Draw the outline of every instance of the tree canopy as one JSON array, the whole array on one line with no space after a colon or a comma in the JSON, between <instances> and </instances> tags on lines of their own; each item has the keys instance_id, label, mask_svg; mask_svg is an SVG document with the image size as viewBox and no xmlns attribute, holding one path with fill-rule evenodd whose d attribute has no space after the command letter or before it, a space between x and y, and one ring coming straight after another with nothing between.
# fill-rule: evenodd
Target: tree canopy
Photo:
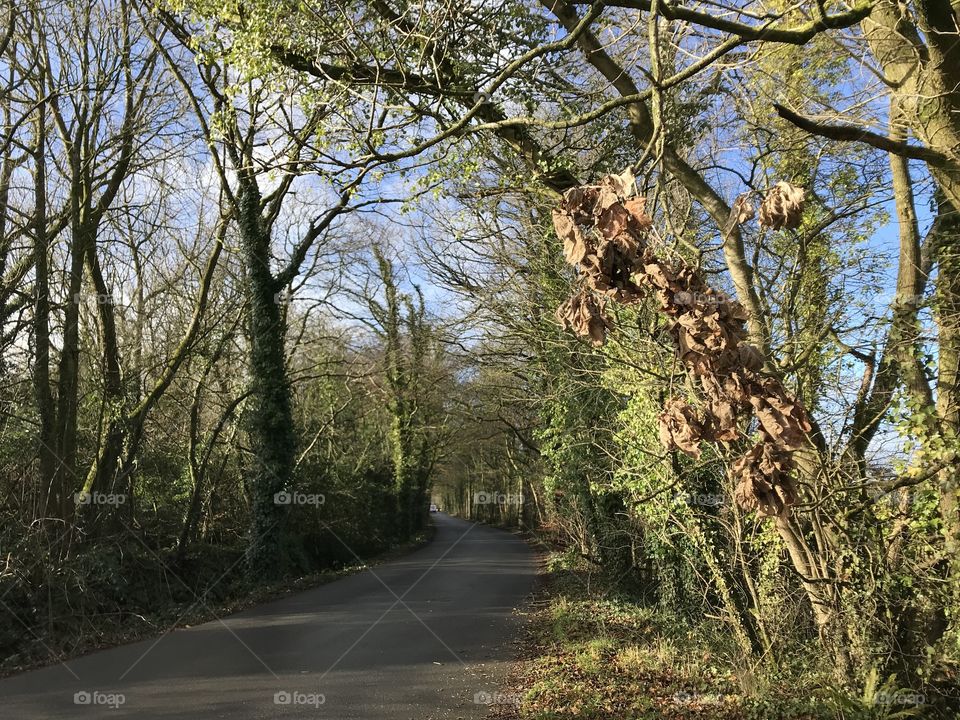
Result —
<instances>
[{"instance_id":1,"label":"tree canopy","mask_svg":"<svg viewBox=\"0 0 960 720\"><path fill-rule=\"evenodd\" d=\"M225 598L351 563L424 536L430 501L466 518L528 528L574 567L601 574L635 606L655 608L692 632L715 633L725 665L795 679L795 695L827 685L836 692L822 717L843 717L843 702L883 679L923 693L930 713L955 712L960 642L960 7L956 1L491 0L240 1L32 0L0 9L0 468L3 608L19 621L0 635L8 669L44 661L33 636L63 655L94 644L71 610L85 607L100 638L112 612L125 617L119 635L149 631L135 619L216 589ZM155 592L158 566L184 578L183 587Z\"/></svg>"}]
</instances>

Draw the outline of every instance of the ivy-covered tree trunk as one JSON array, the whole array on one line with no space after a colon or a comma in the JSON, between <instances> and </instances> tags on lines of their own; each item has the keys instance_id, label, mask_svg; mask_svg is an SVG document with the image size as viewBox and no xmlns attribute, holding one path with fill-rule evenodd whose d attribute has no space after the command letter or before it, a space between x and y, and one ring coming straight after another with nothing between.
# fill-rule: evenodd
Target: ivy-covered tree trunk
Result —
<instances>
[{"instance_id":1,"label":"ivy-covered tree trunk","mask_svg":"<svg viewBox=\"0 0 960 720\"><path fill-rule=\"evenodd\" d=\"M389 442L394 474L394 488L397 506L397 536L401 539L409 538L424 527L428 491L433 464L435 438L429 434L425 418L428 412L423 394L423 382L430 339L425 319L425 304L418 288L416 302L409 296L399 291L392 264L379 247L373 247L373 254L384 290L384 304L368 298L369 307L379 325L384 344L384 360L388 395L387 408L390 414Z\"/></svg>"},{"instance_id":2,"label":"ivy-covered tree trunk","mask_svg":"<svg viewBox=\"0 0 960 720\"><path fill-rule=\"evenodd\" d=\"M400 323L400 301L391 263L379 248L374 248L374 253L383 284L386 304L381 322L385 343L385 371L389 395L387 406L390 416L389 440L394 474L394 490L397 501L397 531L400 538L404 539L411 534L410 514L413 498L412 485L410 432L406 402L407 376L402 357Z\"/></svg>"},{"instance_id":3,"label":"ivy-covered tree trunk","mask_svg":"<svg viewBox=\"0 0 960 720\"><path fill-rule=\"evenodd\" d=\"M934 311L938 332L938 369L936 411L942 441L933 459L945 465L939 473L940 489L940 507L947 556L951 566L951 578L955 588L960 580L960 475L956 457L960 440L960 211L941 194L933 249L937 270Z\"/></svg>"},{"instance_id":4,"label":"ivy-covered tree trunk","mask_svg":"<svg viewBox=\"0 0 960 720\"><path fill-rule=\"evenodd\" d=\"M391 451L394 468L394 489L397 499L398 534L401 539L409 538L413 531L412 517L414 500L413 474L411 470L411 449L409 445L410 430L404 416L405 403L402 398L394 398L387 404L392 415L391 422L390 439Z\"/></svg>"},{"instance_id":5,"label":"ivy-covered tree trunk","mask_svg":"<svg viewBox=\"0 0 960 720\"><path fill-rule=\"evenodd\" d=\"M429 332L425 319L425 304L421 291L416 287L416 303L409 295L403 299L406 309L406 325L409 347L409 359L407 363L408 409L408 440L410 452L410 468L411 500L408 515L411 535L421 531L426 524L428 496L436 438L431 435L429 429L425 382L428 349L430 344Z\"/></svg>"},{"instance_id":6,"label":"ivy-covered tree trunk","mask_svg":"<svg viewBox=\"0 0 960 720\"><path fill-rule=\"evenodd\" d=\"M260 214L261 197L254 178L246 177L240 180L238 224L246 271L249 309L248 332L250 347L250 398L247 412L249 437L252 454L247 482L252 516L248 549L248 571L252 577L262 578L282 575L285 565L282 546L285 506L275 501L275 495L290 487L295 459L295 440L289 388L285 369L285 320L277 299L277 283L270 269L270 237L263 225Z\"/></svg>"}]
</instances>

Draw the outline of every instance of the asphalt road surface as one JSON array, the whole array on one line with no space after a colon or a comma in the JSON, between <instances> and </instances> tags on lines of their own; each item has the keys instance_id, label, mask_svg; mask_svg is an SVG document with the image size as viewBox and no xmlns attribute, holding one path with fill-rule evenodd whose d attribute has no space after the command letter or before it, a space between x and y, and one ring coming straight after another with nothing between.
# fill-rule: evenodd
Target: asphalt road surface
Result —
<instances>
[{"instance_id":1,"label":"asphalt road surface","mask_svg":"<svg viewBox=\"0 0 960 720\"><path fill-rule=\"evenodd\" d=\"M320 587L192 628L176 629L160 637L107 650L0 681L0 718L23 720L54 718L183 718L188 720L309 718L319 720L449 720L485 717L491 702L509 702L512 698L497 694L512 651L518 623L513 611L531 590L535 574L533 555L524 542L511 534L434 513L438 533L432 543L406 557Z\"/></svg>"}]
</instances>

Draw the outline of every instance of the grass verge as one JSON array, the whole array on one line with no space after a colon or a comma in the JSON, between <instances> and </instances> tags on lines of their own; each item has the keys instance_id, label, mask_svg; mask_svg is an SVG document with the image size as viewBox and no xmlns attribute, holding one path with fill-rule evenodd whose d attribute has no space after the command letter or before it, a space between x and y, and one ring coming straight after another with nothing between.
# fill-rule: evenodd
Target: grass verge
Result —
<instances>
[{"instance_id":1,"label":"grass verge","mask_svg":"<svg viewBox=\"0 0 960 720\"><path fill-rule=\"evenodd\" d=\"M552 555L546 559L540 593L523 613L525 617L524 649L503 692L491 698L491 715L499 720L888 720L899 718L956 718L923 703L925 699L879 681L854 695L831 686L825 663L813 656L795 659L795 665L777 667L769 660L746 659L733 646L719 621L705 618L694 627L680 621L666 609L646 606L582 563L569 561L569 556Z\"/></svg>"}]
</instances>

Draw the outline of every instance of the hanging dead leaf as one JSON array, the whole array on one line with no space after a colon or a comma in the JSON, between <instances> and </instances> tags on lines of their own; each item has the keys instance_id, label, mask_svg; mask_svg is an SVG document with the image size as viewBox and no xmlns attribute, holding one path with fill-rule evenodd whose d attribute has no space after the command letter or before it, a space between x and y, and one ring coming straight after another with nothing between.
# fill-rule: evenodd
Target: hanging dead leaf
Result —
<instances>
[{"instance_id":1,"label":"hanging dead leaf","mask_svg":"<svg viewBox=\"0 0 960 720\"><path fill-rule=\"evenodd\" d=\"M737 425L737 413L734 404L725 400L711 401L708 405L710 418L713 424L712 429L715 441L730 442L738 439L740 435Z\"/></svg>"},{"instance_id":2,"label":"hanging dead leaf","mask_svg":"<svg viewBox=\"0 0 960 720\"><path fill-rule=\"evenodd\" d=\"M604 300L599 300L591 293L585 290L580 290L557 309L556 316L559 323L567 330L571 330L580 337L586 337L590 339L592 345L599 346L604 344L607 332L611 325L604 312Z\"/></svg>"},{"instance_id":3,"label":"hanging dead leaf","mask_svg":"<svg viewBox=\"0 0 960 720\"><path fill-rule=\"evenodd\" d=\"M775 230L783 228L792 229L797 228L800 224L805 203L805 190L784 181L780 181L768 192L760 208L759 217L759 222L761 226L770 228Z\"/></svg>"},{"instance_id":4,"label":"hanging dead leaf","mask_svg":"<svg viewBox=\"0 0 960 720\"><path fill-rule=\"evenodd\" d=\"M735 215L737 224L741 224L754 217L756 213L754 208L750 201L750 194L743 194L736 199L734 203L733 211Z\"/></svg>"},{"instance_id":5,"label":"hanging dead leaf","mask_svg":"<svg viewBox=\"0 0 960 720\"><path fill-rule=\"evenodd\" d=\"M659 416L659 434L661 442L667 449L677 449L694 458L699 458L701 452L700 447L700 440L709 439L710 434L697 417L694 408L679 398L672 398L666 402L663 412Z\"/></svg>"},{"instance_id":6,"label":"hanging dead leaf","mask_svg":"<svg viewBox=\"0 0 960 720\"><path fill-rule=\"evenodd\" d=\"M736 481L734 496L737 503L746 510L756 510L761 514L768 516L789 515L790 507L797 502L796 492L790 477L792 462L789 452L777 448L769 442L760 442L730 466L730 476Z\"/></svg>"},{"instance_id":7,"label":"hanging dead leaf","mask_svg":"<svg viewBox=\"0 0 960 720\"><path fill-rule=\"evenodd\" d=\"M633 197L625 202L624 206L637 223L640 228L645 231L653 227L653 219L645 212L646 198L642 197Z\"/></svg>"},{"instance_id":8,"label":"hanging dead leaf","mask_svg":"<svg viewBox=\"0 0 960 720\"><path fill-rule=\"evenodd\" d=\"M630 216L622 204L618 203L603 210L598 217L596 223L597 230L607 239L612 239L622 234L626 231Z\"/></svg>"}]
</instances>

